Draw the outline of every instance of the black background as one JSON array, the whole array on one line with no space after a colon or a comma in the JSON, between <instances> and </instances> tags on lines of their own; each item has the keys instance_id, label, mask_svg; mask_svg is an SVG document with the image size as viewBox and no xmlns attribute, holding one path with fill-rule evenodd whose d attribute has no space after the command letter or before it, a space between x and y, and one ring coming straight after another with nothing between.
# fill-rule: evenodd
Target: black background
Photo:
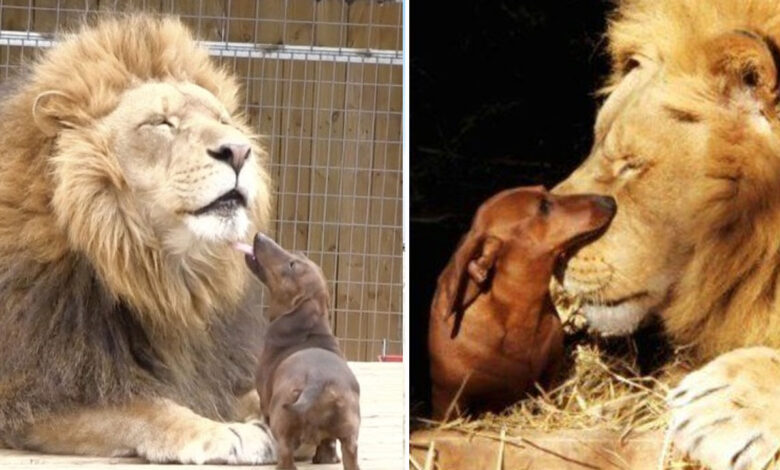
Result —
<instances>
[{"instance_id":1,"label":"black background","mask_svg":"<svg viewBox=\"0 0 780 470\"><path fill-rule=\"evenodd\" d=\"M438 274L443 269L478 205L492 194L509 187L536 184L551 187L564 178L585 158L591 145L593 120L599 103L593 94L609 71L603 36L612 2L602 0L532 2L528 1L476 1L435 2L419 0L410 2L410 97L411 101L410 134L410 303L411 393L412 415L426 415L429 386L426 346L428 312Z\"/></svg>"}]
</instances>

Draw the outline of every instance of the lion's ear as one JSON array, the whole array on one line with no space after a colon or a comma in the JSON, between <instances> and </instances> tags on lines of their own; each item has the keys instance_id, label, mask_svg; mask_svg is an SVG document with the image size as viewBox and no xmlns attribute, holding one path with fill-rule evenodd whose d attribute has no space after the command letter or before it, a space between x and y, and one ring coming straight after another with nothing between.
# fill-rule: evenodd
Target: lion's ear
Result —
<instances>
[{"instance_id":1,"label":"lion's ear","mask_svg":"<svg viewBox=\"0 0 780 470\"><path fill-rule=\"evenodd\" d=\"M712 40L707 48L707 57L711 72L722 78L722 93L731 96L739 92L748 92L763 105L774 108L777 97L777 48L772 41L752 31L736 30L721 35Z\"/></svg>"},{"instance_id":2,"label":"lion's ear","mask_svg":"<svg viewBox=\"0 0 780 470\"><path fill-rule=\"evenodd\" d=\"M52 137L58 134L61 129L73 127L71 123L67 120L67 115L68 111L74 108L72 101L67 95L61 92L52 90L44 92L38 95L33 102L32 111L33 120L40 130L48 137Z\"/></svg>"}]
</instances>

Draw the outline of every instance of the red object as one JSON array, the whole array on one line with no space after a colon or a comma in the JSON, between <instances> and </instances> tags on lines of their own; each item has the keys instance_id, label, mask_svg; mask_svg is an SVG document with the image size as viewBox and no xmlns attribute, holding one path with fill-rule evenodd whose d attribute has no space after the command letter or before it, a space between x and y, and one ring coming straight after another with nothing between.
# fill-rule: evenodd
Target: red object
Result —
<instances>
[{"instance_id":1,"label":"red object","mask_svg":"<svg viewBox=\"0 0 780 470\"><path fill-rule=\"evenodd\" d=\"M377 359L381 362L402 362L403 356L401 355L379 355Z\"/></svg>"}]
</instances>

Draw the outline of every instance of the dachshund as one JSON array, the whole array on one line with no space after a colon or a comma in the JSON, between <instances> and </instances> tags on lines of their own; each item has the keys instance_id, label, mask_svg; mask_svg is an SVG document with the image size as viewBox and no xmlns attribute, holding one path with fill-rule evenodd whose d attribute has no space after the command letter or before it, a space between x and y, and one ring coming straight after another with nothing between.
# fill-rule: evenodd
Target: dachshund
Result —
<instances>
[{"instance_id":1,"label":"dachshund","mask_svg":"<svg viewBox=\"0 0 780 470\"><path fill-rule=\"evenodd\" d=\"M476 213L472 225L439 278L430 312L428 341L432 384L433 418L444 421L451 405L470 412L498 411L526 396L537 384L548 387L557 374L563 358L563 330L550 296L549 285L557 262L587 242L597 238L606 228L616 213L616 203L612 197L593 195L555 196L541 187L520 187L500 192L483 203Z\"/></svg>"},{"instance_id":2,"label":"dachshund","mask_svg":"<svg viewBox=\"0 0 780 470\"><path fill-rule=\"evenodd\" d=\"M328 307L329 299L326 281L320 267L301 254L289 253L265 235L257 234L252 248L236 246L246 253L245 260L251 270L269 290L270 297L267 315L270 322L258 363L257 388L265 418L277 443L278 469L295 469L294 453L302 443L317 445L313 463L337 463L336 440L340 440L344 470L359 470L357 459L357 444L360 421L359 397L360 389L356 378L346 363L328 323Z\"/></svg>"}]
</instances>

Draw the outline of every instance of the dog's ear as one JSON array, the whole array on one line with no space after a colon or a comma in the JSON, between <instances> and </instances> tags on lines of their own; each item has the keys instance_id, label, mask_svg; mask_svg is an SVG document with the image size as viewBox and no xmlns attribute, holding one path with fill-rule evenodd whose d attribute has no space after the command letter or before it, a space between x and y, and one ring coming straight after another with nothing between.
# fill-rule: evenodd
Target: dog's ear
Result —
<instances>
[{"instance_id":1,"label":"dog's ear","mask_svg":"<svg viewBox=\"0 0 780 470\"><path fill-rule=\"evenodd\" d=\"M501 240L492 236L487 236L472 229L465 236L445 269L440 276L433 306L437 314L444 318L466 309L486 287L493 267L502 244Z\"/></svg>"},{"instance_id":2,"label":"dog's ear","mask_svg":"<svg viewBox=\"0 0 780 470\"><path fill-rule=\"evenodd\" d=\"M774 108L777 100L777 67L778 53L777 48L772 41L755 32L746 30L735 30L720 35L711 40L707 46L706 57L710 70L720 81L720 92L729 97L745 95L750 96L765 108Z\"/></svg>"}]
</instances>

